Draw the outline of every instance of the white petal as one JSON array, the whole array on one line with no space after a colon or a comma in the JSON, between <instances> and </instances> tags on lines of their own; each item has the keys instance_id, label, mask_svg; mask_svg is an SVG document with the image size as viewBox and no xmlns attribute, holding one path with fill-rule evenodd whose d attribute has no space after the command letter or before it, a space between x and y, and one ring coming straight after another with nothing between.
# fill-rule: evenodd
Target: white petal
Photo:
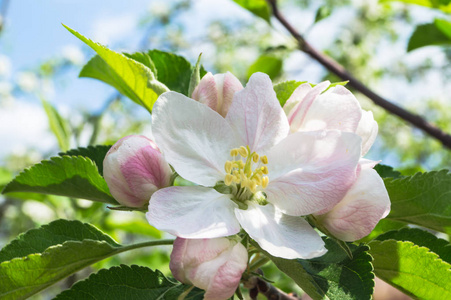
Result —
<instances>
[{"instance_id":1,"label":"white petal","mask_svg":"<svg viewBox=\"0 0 451 300\"><path fill-rule=\"evenodd\" d=\"M234 129L241 137L243 146L249 145L251 151L261 152L273 146L285 137L289 131L289 127L287 119L277 99L270 79L266 74L260 73L256 73L251 76L246 87L239 92L235 93L232 103L227 114L226 119Z\"/></svg>"},{"instance_id":2,"label":"white petal","mask_svg":"<svg viewBox=\"0 0 451 300\"><path fill-rule=\"evenodd\" d=\"M293 91L293 92L283 107L284 111L286 114L288 116L293 108L302 101L309 92L313 89L311 85L308 83L303 83Z\"/></svg>"},{"instance_id":3,"label":"white petal","mask_svg":"<svg viewBox=\"0 0 451 300\"><path fill-rule=\"evenodd\" d=\"M389 213L390 209L390 202L388 194L382 180L375 170L363 167L357 180L341 202L334 207L331 211L323 215L317 216L318 220L336 237L345 241L354 241L367 235L373 230L377 223Z\"/></svg>"},{"instance_id":4,"label":"white petal","mask_svg":"<svg viewBox=\"0 0 451 300\"><path fill-rule=\"evenodd\" d=\"M324 131L322 132L299 132L292 134L272 149L268 154L269 184L265 191L270 202L287 214L297 216L306 215L326 209L330 209L340 201L354 182L356 178L356 172L360 156L361 138L355 134L336 131Z\"/></svg>"},{"instance_id":5,"label":"white petal","mask_svg":"<svg viewBox=\"0 0 451 300\"><path fill-rule=\"evenodd\" d=\"M324 81L313 88L309 90L306 86L302 85L298 87L290 98L297 99L295 100L299 103L293 107L287 115L290 127L291 132L296 132L302 129L304 122L305 117L310 107L317 97L330 85L330 81Z\"/></svg>"},{"instance_id":6,"label":"white petal","mask_svg":"<svg viewBox=\"0 0 451 300\"><path fill-rule=\"evenodd\" d=\"M361 109L357 100L349 90L342 86L337 86L330 89L316 98L312 103L308 109L303 120L303 122L299 130L307 131L324 130L334 129L354 133L361 118Z\"/></svg>"},{"instance_id":7,"label":"white petal","mask_svg":"<svg viewBox=\"0 0 451 300\"><path fill-rule=\"evenodd\" d=\"M378 124L374 119L373 115L371 111L366 111L362 110L362 116L358 125L356 132L362 139L362 157L366 154L373 144L376 138L378 131Z\"/></svg>"},{"instance_id":8,"label":"white petal","mask_svg":"<svg viewBox=\"0 0 451 300\"><path fill-rule=\"evenodd\" d=\"M166 159L183 178L201 185L212 186L219 180L223 180L225 174L224 165L229 157L231 148L240 146L240 142L224 118L207 106L176 92L166 92L159 97L153 108L152 127L155 140Z\"/></svg>"},{"instance_id":9,"label":"white petal","mask_svg":"<svg viewBox=\"0 0 451 300\"><path fill-rule=\"evenodd\" d=\"M153 194L149 203L149 211L146 215L148 222L158 229L162 230L179 237L188 238L211 238L227 236L235 234L239 232L240 228L233 211L237 206L227 195L221 194L210 188L195 186L190 187L171 187L159 190Z\"/></svg>"},{"instance_id":10,"label":"white petal","mask_svg":"<svg viewBox=\"0 0 451 300\"><path fill-rule=\"evenodd\" d=\"M324 246L324 243L317 232L303 218L285 215L270 204L265 206L261 206L255 203L247 202L248 206L248 210L235 209L235 214L244 230L266 251L271 255L288 259L302 258L307 259L321 256L327 251Z\"/></svg>"}]
</instances>

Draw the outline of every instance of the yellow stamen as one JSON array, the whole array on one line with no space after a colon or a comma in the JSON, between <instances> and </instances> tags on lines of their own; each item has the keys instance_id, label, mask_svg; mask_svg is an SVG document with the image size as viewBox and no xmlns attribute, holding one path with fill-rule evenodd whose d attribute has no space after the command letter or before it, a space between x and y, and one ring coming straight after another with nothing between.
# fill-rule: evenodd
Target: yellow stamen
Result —
<instances>
[{"instance_id":1,"label":"yellow stamen","mask_svg":"<svg viewBox=\"0 0 451 300\"><path fill-rule=\"evenodd\" d=\"M261 170L263 174L267 175L268 174L268 170L267 166L263 166L262 168L261 166Z\"/></svg>"},{"instance_id":2,"label":"yellow stamen","mask_svg":"<svg viewBox=\"0 0 451 300\"><path fill-rule=\"evenodd\" d=\"M233 149L230 151L230 155L233 157L236 157L238 154L238 149Z\"/></svg>"},{"instance_id":3,"label":"yellow stamen","mask_svg":"<svg viewBox=\"0 0 451 300\"><path fill-rule=\"evenodd\" d=\"M266 155L265 155L260 158L260 159L263 164L267 164L268 163L268 159Z\"/></svg>"},{"instance_id":4,"label":"yellow stamen","mask_svg":"<svg viewBox=\"0 0 451 300\"><path fill-rule=\"evenodd\" d=\"M234 164L230 161L227 161L225 164L225 169L226 173L231 173L232 169L232 164Z\"/></svg>"},{"instance_id":5,"label":"yellow stamen","mask_svg":"<svg viewBox=\"0 0 451 300\"><path fill-rule=\"evenodd\" d=\"M262 188L266 188L269 182L269 178L266 176L262 178Z\"/></svg>"},{"instance_id":6,"label":"yellow stamen","mask_svg":"<svg viewBox=\"0 0 451 300\"><path fill-rule=\"evenodd\" d=\"M225 181L224 181L227 186L231 185L234 176L230 174L227 174L225 177Z\"/></svg>"},{"instance_id":7,"label":"yellow stamen","mask_svg":"<svg viewBox=\"0 0 451 300\"><path fill-rule=\"evenodd\" d=\"M247 147L241 146L238 151L239 151L239 154L244 158L248 156L249 154L247 149L245 148Z\"/></svg>"},{"instance_id":8,"label":"yellow stamen","mask_svg":"<svg viewBox=\"0 0 451 300\"><path fill-rule=\"evenodd\" d=\"M253 158L253 162L256 163L257 163L259 159L259 155L257 153L253 153L253 157L251 158Z\"/></svg>"}]
</instances>

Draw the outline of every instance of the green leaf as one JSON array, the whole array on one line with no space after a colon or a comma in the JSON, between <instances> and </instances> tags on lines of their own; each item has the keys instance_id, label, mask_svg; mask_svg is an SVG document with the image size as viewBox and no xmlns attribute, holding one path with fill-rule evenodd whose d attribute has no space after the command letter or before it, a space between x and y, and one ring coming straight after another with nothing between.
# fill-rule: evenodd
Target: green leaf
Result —
<instances>
[{"instance_id":1,"label":"green leaf","mask_svg":"<svg viewBox=\"0 0 451 300\"><path fill-rule=\"evenodd\" d=\"M438 172L418 173L413 176L404 177L396 179L392 178L385 178L384 182L391 200L391 211L387 218L391 220L398 221L410 224L415 224L443 232L448 232L451 228L451 206L449 201L451 193L451 175L446 169Z\"/></svg>"},{"instance_id":2,"label":"green leaf","mask_svg":"<svg viewBox=\"0 0 451 300\"><path fill-rule=\"evenodd\" d=\"M103 299L108 300L114 299L121 300L126 300L130 299L137 300L157 299L162 300L174 300L190 288L190 286L179 283L174 280L169 280L159 270L154 271L148 268L134 265L131 266L121 265L108 269L104 269L84 280L76 283L72 288L63 292L56 297L55 300L99 300ZM187 300L202 300L204 292L201 289L193 288L184 299Z\"/></svg>"},{"instance_id":3,"label":"green leaf","mask_svg":"<svg viewBox=\"0 0 451 300\"><path fill-rule=\"evenodd\" d=\"M113 51L85 37L67 26L62 25L73 34L97 52L98 56L93 57L81 71L80 77L88 77L97 79L103 81L117 89L120 93L128 97L135 102L141 105L151 112L153 105L160 94L170 90L166 86L157 80L151 69L141 63L122 54Z\"/></svg>"},{"instance_id":4,"label":"green leaf","mask_svg":"<svg viewBox=\"0 0 451 300\"><path fill-rule=\"evenodd\" d=\"M408 241L400 241L392 240L378 241L374 240L369 243L370 249L370 253L373 257L374 272L380 278L415 298L434 300L451 299L451 265L441 260L435 253L429 252L429 249L414 244Z\"/></svg>"},{"instance_id":5,"label":"green leaf","mask_svg":"<svg viewBox=\"0 0 451 300\"><path fill-rule=\"evenodd\" d=\"M374 168L377 172L382 178L397 178L401 177L401 173L397 171L396 171L390 166L385 165L381 164L379 164L374 167Z\"/></svg>"},{"instance_id":6,"label":"green leaf","mask_svg":"<svg viewBox=\"0 0 451 300\"><path fill-rule=\"evenodd\" d=\"M267 22L270 23L270 19L271 15L272 14L271 9L266 0L232 0L255 15L263 19Z\"/></svg>"},{"instance_id":7,"label":"green leaf","mask_svg":"<svg viewBox=\"0 0 451 300\"><path fill-rule=\"evenodd\" d=\"M419 25L415 30L409 40L408 44L407 51L411 51L421 47L435 45L451 45L451 23L445 20L436 19L434 23L428 24Z\"/></svg>"},{"instance_id":8,"label":"green leaf","mask_svg":"<svg viewBox=\"0 0 451 300\"><path fill-rule=\"evenodd\" d=\"M113 204L118 204L116 200L110 195L108 187L104 179L99 173L96 165L91 159L80 156L65 156L61 157L53 157L49 160L44 160L37 164L25 170L17 176L3 189L2 193L17 192L29 192L45 194L50 194L85 199Z\"/></svg>"},{"instance_id":9,"label":"green leaf","mask_svg":"<svg viewBox=\"0 0 451 300\"><path fill-rule=\"evenodd\" d=\"M350 243L347 244L352 251L353 259L350 259L344 250L333 240L329 238L324 238L328 252L324 255L320 257L306 260L302 259L290 260L274 257L265 253L274 263L280 270L289 276L307 293L314 299L371 299L374 287L374 275L372 272L371 257L367 252L369 247L365 246L356 246Z\"/></svg>"},{"instance_id":10,"label":"green leaf","mask_svg":"<svg viewBox=\"0 0 451 300\"><path fill-rule=\"evenodd\" d=\"M116 247L121 246L107 235L92 225L75 221L64 220L60 219L52 222L37 229L32 229L18 236L17 238L0 250L0 263L18 257L24 257L30 254L38 253L42 253L48 248L55 245L62 244L67 241L82 241L86 239L100 241L104 241L109 244Z\"/></svg>"},{"instance_id":11,"label":"green leaf","mask_svg":"<svg viewBox=\"0 0 451 300\"><path fill-rule=\"evenodd\" d=\"M287 81L279 83L273 86L276 93L276 95L282 107L283 107L296 88L300 86L302 84L307 82L305 81L300 81L290 80L292 81Z\"/></svg>"},{"instance_id":12,"label":"green leaf","mask_svg":"<svg viewBox=\"0 0 451 300\"><path fill-rule=\"evenodd\" d=\"M424 230L416 228L402 228L404 229L390 231L383 234L377 237L376 240L381 241L390 240L409 241L421 247L426 247L431 251L435 253L444 261L451 264L451 244L447 241L443 239L438 238L433 234Z\"/></svg>"},{"instance_id":13,"label":"green leaf","mask_svg":"<svg viewBox=\"0 0 451 300\"><path fill-rule=\"evenodd\" d=\"M191 79L192 69L191 65L184 57L176 55L175 54L158 50L151 50L145 53L141 52L130 54L124 54L127 56L142 63L152 69L158 81L166 85L170 90L178 92L188 96L189 84ZM200 75L202 76L207 72L200 66Z\"/></svg>"},{"instance_id":14,"label":"green leaf","mask_svg":"<svg viewBox=\"0 0 451 300\"><path fill-rule=\"evenodd\" d=\"M413 4L428 7L442 10L442 11L447 13L451 13L451 0L379 0L382 2L393 2L391 1L403 2L409 4Z\"/></svg>"},{"instance_id":15,"label":"green leaf","mask_svg":"<svg viewBox=\"0 0 451 300\"><path fill-rule=\"evenodd\" d=\"M332 12L332 7L329 5L324 5L319 7L316 13L314 23L316 23L330 16Z\"/></svg>"},{"instance_id":16,"label":"green leaf","mask_svg":"<svg viewBox=\"0 0 451 300\"><path fill-rule=\"evenodd\" d=\"M247 78L249 79L252 74L258 72L262 72L268 74L272 81L276 78L281 75L283 64L282 60L276 57L268 55L262 55L250 66L247 72Z\"/></svg>"},{"instance_id":17,"label":"green leaf","mask_svg":"<svg viewBox=\"0 0 451 300\"><path fill-rule=\"evenodd\" d=\"M54 134L57 139L60 149L64 151L68 150L70 146L70 135L71 137L69 126L65 120L51 104L43 99L41 99L42 103L48 119L50 128Z\"/></svg>"},{"instance_id":18,"label":"green leaf","mask_svg":"<svg viewBox=\"0 0 451 300\"><path fill-rule=\"evenodd\" d=\"M188 93L187 96L190 97L195 89L199 83L201 79L200 72L201 65L200 64L202 53L200 53L198 57L198 59L195 66L192 69L189 85Z\"/></svg>"},{"instance_id":19,"label":"green leaf","mask_svg":"<svg viewBox=\"0 0 451 300\"><path fill-rule=\"evenodd\" d=\"M357 241L360 242L368 242L374 239L384 233L389 231L394 230L400 229L408 225L404 224L406 223L390 220L385 218L385 219L380 220L376 226L371 232L370 234L363 238Z\"/></svg>"},{"instance_id":20,"label":"green leaf","mask_svg":"<svg viewBox=\"0 0 451 300\"><path fill-rule=\"evenodd\" d=\"M163 240L126 246L121 246L110 237L91 225L82 223L78 221L58 220L37 229L33 229L22 235L1 250L0 255L2 261L0 265L0 298L18 300L27 298L66 277L94 263L116 254L141 247L169 244L173 241Z\"/></svg>"},{"instance_id":21,"label":"green leaf","mask_svg":"<svg viewBox=\"0 0 451 300\"><path fill-rule=\"evenodd\" d=\"M107 153L111 147L110 145L98 145L94 146L89 146L86 148L81 147L74 149L72 149L66 152L59 153L58 155L62 156L66 155L71 156L81 156L86 157L93 161L96 165L99 173L103 176L103 161Z\"/></svg>"}]
</instances>

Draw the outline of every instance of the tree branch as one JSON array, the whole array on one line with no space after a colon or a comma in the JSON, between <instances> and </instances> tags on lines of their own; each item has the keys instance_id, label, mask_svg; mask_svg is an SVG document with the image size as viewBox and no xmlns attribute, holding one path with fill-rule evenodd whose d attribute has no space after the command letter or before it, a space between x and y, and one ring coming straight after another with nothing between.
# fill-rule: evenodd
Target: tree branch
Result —
<instances>
[{"instance_id":1,"label":"tree branch","mask_svg":"<svg viewBox=\"0 0 451 300\"><path fill-rule=\"evenodd\" d=\"M420 116L410 112L399 106L385 99L370 89L345 69L345 68L329 57L317 50L307 42L304 38L285 18L280 12L277 5L277 0L267 0L271 7L274 16L289 32L298 42L300 50L308 54L330 71L344 80L349 80L349 85L366 96L376 104L380 106L389 112L403 119L441 142L446 148L451 149L451 135L443 131L439 128L428 122Z\"/></svg>"},{"instance_id":2,"label":"tree branch","mask_svg":"<svg viewBox=\"0 0 451 300\"><path fill-rule=\"evenodd\" d=\"M284 292L278 289L269 283L258 277L254 276L249 279L245 284L245 287L249 289L249 294L251 299L253 300L257 299L259 293L260 293L270 300L297 300L301 299L292 295L287 294Z\"/></svg>"}]
</instances>

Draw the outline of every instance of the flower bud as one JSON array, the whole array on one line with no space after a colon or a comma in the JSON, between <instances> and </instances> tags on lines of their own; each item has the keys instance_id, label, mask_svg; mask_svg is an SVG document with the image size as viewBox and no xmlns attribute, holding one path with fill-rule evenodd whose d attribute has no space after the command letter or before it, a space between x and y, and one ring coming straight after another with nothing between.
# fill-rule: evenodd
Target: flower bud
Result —
<instances>
[{"instance_id":1,"label":"flower bud","mask_svg":"<svg viewBox=\"0 0 451 300\"><path fill-rule=\"evenodd\" d=\"M152 194L159 189L169 186L172 173L171 169L154 142L146 137L137 135L132 135L123 138L114 144L108 152L103 163L103 174L112 195L121 204L130 207L141 207L146 206L149 201Z\"/></svg>"},{"instance_id":2,"label":"flower bud","mask_svg":"<svg viewBox=\"0 0 451 300\"><path fill-rule=\"evenodd\" d=\"M370 233L381 219L387 216L390 210L390 200L383 181L376 171L372 168L375 162L364 160L360 161L361 169L356 181L344 197L338 204L325 214L315 216L316 220L324 227L335 237L344 241L354 241L362 238Z\"/></svg>"},{"instance_id":3,"label":"flower bud","mask_svg":"<svg viewBox=\"0 0 451 300\"><path fill-rule=\"evenodd\" d=\"M190 239L176 238L171 255L170 268L174 277L183 283L190 284L205 290L204 300L224 300L229 298L233 295L239 284L241 277L247 266L248 256L246 248L241 243L225 238L203 239Z\"/></svg>"},{"instance_id":4,"label":"flower bud","mask_svg":"<svg viewBox=\"0 0 451 300\"><path fill-rule=\"evenodd\" d=\"M191 96L195 100L205 104L220 114L224 117L226 116L233 99L233 95L244 88L237 78L229 72L222 74L213 75L209 71L201 80L193 92Z\"/></svg>"}]
</instances>

